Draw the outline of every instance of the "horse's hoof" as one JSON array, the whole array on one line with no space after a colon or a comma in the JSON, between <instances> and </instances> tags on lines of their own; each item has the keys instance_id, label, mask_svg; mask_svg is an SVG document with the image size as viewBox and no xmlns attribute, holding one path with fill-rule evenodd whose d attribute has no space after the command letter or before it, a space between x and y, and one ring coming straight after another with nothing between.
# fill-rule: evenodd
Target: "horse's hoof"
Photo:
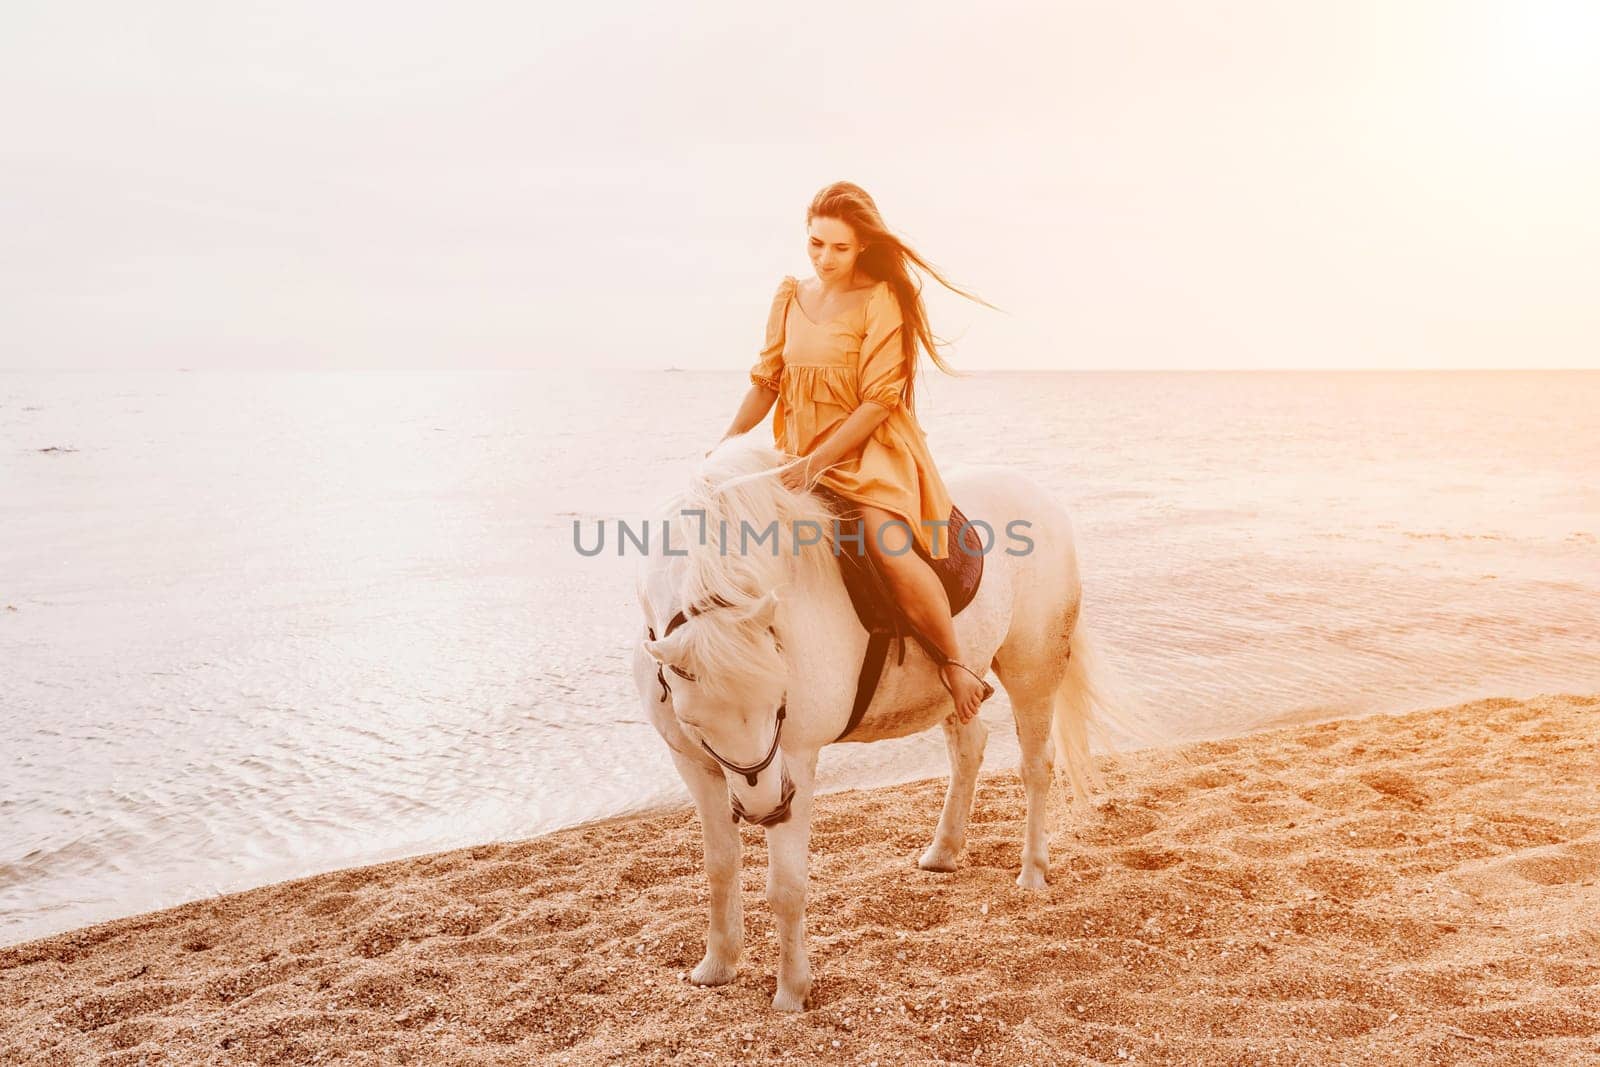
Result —
<instances>
[{"instance_id":1,"label":"horse's hoof","mask_svg":"<svg viewBox=\"0 0 1600 1067\"><path fill-rule=\"evenodd\" d=\"M958 864L959 852L936 843L929 846L921 856L918 862L919 867L924 870L946 873L956 871Z\"/></svg>"},{"instance_id":2,"label":"horse's hoof","mask_svg":"<svg viewBox=\"0 0 1600 1067\"><path fill-rule=\"evenodd\" d=\"M716 960L708 955L690 973L690 983L701 986L716 986L731 982L737 976L737 965Z\"/></svg>"},{"instance_id":3,"label":"horse's hoof","mask_svg":"<svg viewBox=\"0 0 1600 1067\"><path fill-rule=\"evenodd\" d=\"M1020 873L1016 881L1021 888L1029 890L1043 890L1049 887L1046 870L1040 865L1025 865Z\"/></svg>"},{"instance_id":4,"label":"horse's hoof","mask_svg":"<svg viewBox=\"0 0 1600 1067\"><path fill-rule=\"evenodd\" d=\"M798 1013L804 1011L805 993L786 992L780 989L774 996L772 1002L773 1010Z\"/></svg>"}]
</instances>

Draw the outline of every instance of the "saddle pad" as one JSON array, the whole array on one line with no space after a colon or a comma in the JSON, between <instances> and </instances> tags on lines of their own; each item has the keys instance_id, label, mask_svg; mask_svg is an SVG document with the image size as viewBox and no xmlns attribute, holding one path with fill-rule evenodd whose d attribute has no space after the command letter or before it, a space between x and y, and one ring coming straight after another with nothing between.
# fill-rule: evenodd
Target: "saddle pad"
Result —
<instances>
[{"instance_id":1,"label":"saddle pad","mask_svg":"<svg viewBox=\"0 0 1600 1067\"><path fill-rule=\"evenodd\" d=\"M845 585L859 620L867 632L900 632L906 625L872 556L858 549L857 541L851 540L834 545ZM932 566L948 595L952 617L966 607L974 597L982 578L984 557L982 540L975 527L967 526L961 545L953 542L968 520L958 507L952 504L950 524L939 536L952 549L944 559L934 560L914 541L913 551ZM859 513L853 502L823 487L813 490L840 519L841 534L860 533Z\"/></svg>"},{"instance_id":2,"label":"saddle pad","mask_svg":"<svg viewBox=\"0 0 1600 1067\"><path fill-rule=\"evenodd\" d=\"M842 536L861 532L859 512L853 502L821 486L813 491L840 520L841 541L832 545L840 565L843 580L859 621L870 636L858 677L854 703L847 724L835 741L845 740L861 722L877 688L891 642L898 646L896 663L904 662L906 635L921 643L934 662L942 662L942 653L900 611L875 561L865 550L865 540L844 542ZM933 560L913 541L914 551L934 568L949 599L952 617L972 602L983 575L983 542L973 527L962 528L968 519L952 504L950 524L940 536L953 547L944 560ZM963 535L960 544L951 543L958 533Z\"/></svg>"}]
</instances>

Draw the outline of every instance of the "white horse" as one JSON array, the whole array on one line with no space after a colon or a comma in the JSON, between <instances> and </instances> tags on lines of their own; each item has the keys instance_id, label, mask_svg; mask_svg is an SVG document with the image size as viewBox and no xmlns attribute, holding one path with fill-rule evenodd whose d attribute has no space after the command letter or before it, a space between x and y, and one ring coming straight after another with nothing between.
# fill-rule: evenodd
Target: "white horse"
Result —
<instances>
[{"instance_id":1,"label":"white horse","mask_svg":"<svg viewBox=\"0 0 1600 1067\"><path fill-rule=\"evenodd\" d=\"M643 708L667 744L700 813L711 895L706 954L690 975L694 984L717 985L734 979L743 948L740 817L765 828L770 853L766 895L775 917L781 948L774 1008L801 1011L810 988L810 966L804 940L810 826L818 753L847 726L867 636L853 611L829 537L807 546L816 530L832 532L833 514L812 493L788 491L773 472L790 458L745 436L725 441L702 462L689 490L670 501L659 520L671 526L670 553L653 549L641 559L637 586L648 629L634 652L633 671ZM1002 469L956 468L945 479L952 498L969 519L987 522L995 532L975 599L953 620L965 662L991 665L1012 702L1027 809L1018 885L1043 889L1048 877L1047 805L1054 763L1081 800L1096 781L1087 737L1106 709L1095 657L1080 617L1081 590L1071 525L1066 511L1029 479ZM852 742L900 737L943 725L952 775L936 832L918 864L926 870L953 871L961 853L988 730L979 716L960 726L933 662L914 641L901 665L891 657ZM1032 546L998 536L1015 519ZM776 521L777 539L756 540Z\"/></svg>"}]
</instances>

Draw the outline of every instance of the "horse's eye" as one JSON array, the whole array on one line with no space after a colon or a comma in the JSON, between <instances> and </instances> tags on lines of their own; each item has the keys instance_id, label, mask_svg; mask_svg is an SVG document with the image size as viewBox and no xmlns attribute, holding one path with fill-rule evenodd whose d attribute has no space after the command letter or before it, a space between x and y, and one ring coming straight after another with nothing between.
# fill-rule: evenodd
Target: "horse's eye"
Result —
<instances>
[{"instance_id":1,"label":"horse's eye","mask_svg":"<svg viewBox=\"0 0 1600 1067\"><path fill-rule=\"evenodd\" d=\"M683 670L675 664L669 664L669 668L673 673L686 680L695 681L695 676Z\"/></svg>"}]
</instances>

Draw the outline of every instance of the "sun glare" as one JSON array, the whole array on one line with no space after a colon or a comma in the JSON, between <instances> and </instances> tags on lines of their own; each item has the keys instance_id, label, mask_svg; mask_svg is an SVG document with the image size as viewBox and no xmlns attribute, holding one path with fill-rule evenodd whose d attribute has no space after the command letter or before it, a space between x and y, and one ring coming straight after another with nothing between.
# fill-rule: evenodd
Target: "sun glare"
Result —
<instances>
[{"instance_id":1,"label":"sun glare","mask_svg":"<svg viewBox=\"0 0 1600 1067\"><path fill-rule=\"evenodd\" d=\"M1570 115L1574 113L1600 113L1600 6L1586 0L1545 0L1539 3L1510 6L1492 27L1497 39L1489 43L1490 55L1487 73L1494 89L1514 98L1507 101L1533 114Z\"/></svg>"}]
</instances>

